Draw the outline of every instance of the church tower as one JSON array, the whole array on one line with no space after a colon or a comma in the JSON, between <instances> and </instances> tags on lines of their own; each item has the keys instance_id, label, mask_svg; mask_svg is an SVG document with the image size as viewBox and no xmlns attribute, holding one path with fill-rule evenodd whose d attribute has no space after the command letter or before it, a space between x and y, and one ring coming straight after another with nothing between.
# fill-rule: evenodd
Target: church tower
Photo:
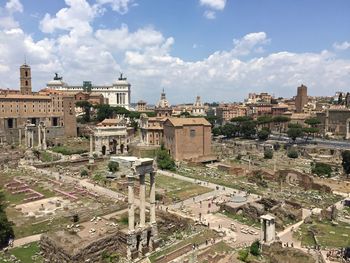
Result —
<instances>
[{"instance_id":1,"label":"church tower","mask_svg":"<svg viewBox=\"0 0 350 263\"><path fill-rule=\"evenodd\" d=\"M32 93L31 76L31 70L30 66L25 63L25 64L20 67L20 90L21 94L25 94L28 95Z\"/></svg>"}]
</instances>

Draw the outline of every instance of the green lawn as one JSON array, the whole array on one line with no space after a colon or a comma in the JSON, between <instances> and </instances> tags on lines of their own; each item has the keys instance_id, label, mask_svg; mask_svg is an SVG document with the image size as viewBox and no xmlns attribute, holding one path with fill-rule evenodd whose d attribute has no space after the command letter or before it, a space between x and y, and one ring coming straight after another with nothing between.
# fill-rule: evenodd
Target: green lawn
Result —
<instances>
[{"instance_id":1,"label":"green lawn","mask_svg":"<svg viewBox=\"0 0 350 263\"><path fill-rule=\"evenodd\" d=\"M260 223L259 222L252 219L253 218L245 217L244 215L240 214L234 214L227 211L223 212L219 212L222 214L243 224L246 225L251 226L255 226L259 227L260 225Z\"/></svg>"},{"instance_id":2,"label":"green lawn","mask_svg":"<svg viewBox=\"0 0 350 263\"><path fill-rule=\"evenodd\" d=\"M195 196L212 191L212 189L205 187L199 185L170 177L158 174L157 173L156 179L156 183L157 189L161 188L161 189L165 190L165 195L171 199L171 200L178 201L182 201Z\"/></svg>"},{"instance_id":3,"label":"green lawn","mask_svg":"<svg viewBox=\"0 0 350 263\"><path fill-rule=\"evenodd\" d=\"M311 224L303 224L300 229L301 237L299 234L299 239L301 239L302 245L311 246L315 244L312 235L309 231L310 229L314 232L319 243L322 247L337 248L346 247L350 247L350 224L343 223L338 221L338 225L333 226L330 221L324 221L322 222L315 222Z\"/></svg>"},{"instance_id":4,"label":"green lawn","mask_svg":"<svg viewBox=\"0 0 350 263\"><path fill-rule=\"evenodd\" d=\"M9 252L9 255L13 255L22 262L27 263L42 263L43 259L40 255L36 255L40 250L40 248L38 242L34 242L24 246L11 249ZM0 254L0 263L7 262L11 262L9 261L4 261L5 258L7 259L8 257L2 257Z\"/></svg>"}]
</instances>

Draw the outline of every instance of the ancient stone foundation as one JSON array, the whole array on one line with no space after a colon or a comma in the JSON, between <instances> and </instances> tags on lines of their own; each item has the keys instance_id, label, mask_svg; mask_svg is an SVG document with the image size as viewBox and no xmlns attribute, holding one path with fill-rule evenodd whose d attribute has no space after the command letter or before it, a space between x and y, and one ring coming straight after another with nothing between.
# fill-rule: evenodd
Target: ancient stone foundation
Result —
<instances>
[{"instance_id":1,"label":"ancient stone foundation","mask_svg":"<svg viewBox=\"0 0 350 263\"><path fill-rule=\"evenodd\" d=\"M70 234L65 231L59 231L59 232L47 234L43 234L40 241L41 250L46 261L44 262L57 263L68 263L97 262L95 263L102 262L102 257L104 253L117 253L125 257L127 249L126 246L126 235L120 231L116 231L102 237L98 237L88 242L85 240L81 240L80 237L75 234Z\"/></svg>"}]
</instances>

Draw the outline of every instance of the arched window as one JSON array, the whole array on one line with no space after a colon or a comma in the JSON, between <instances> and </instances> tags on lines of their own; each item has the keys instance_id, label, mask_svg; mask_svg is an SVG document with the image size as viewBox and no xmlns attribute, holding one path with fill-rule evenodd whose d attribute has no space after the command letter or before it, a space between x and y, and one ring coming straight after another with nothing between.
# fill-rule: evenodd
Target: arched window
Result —
<instances>
[{"instance_id":1,"label":"arched window","mask_svg":"<svg viewBox=\"0 0 350 263\"><path fill-rule=\"evenodd\" d=\"M28 86L28 81L25 81L25 85Z\"/></svg>"},{"instance_id":2,"label":"arched window","mask_svg":"<svg viewBox=\"0 0 350 263\"><path fill-rule=\"evenodd\" d=\"M25 71L25 76L28 77L28 73L29 72Z\"/></svg>"}]
</instances>

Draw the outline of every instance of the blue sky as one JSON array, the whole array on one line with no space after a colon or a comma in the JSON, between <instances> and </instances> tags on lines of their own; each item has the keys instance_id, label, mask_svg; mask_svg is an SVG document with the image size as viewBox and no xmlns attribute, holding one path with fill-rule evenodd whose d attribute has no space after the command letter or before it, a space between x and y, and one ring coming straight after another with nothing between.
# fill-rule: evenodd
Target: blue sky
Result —
<instances>
[{"instance_id":1,"label":"blue sky","mask_svg":"<svg viewBox=\"0 0 350 263\"><path fill-rule=\"evenodd\" d=\"M132 85L132 101L144 99L150 103L155 103L162 88L166 89L170 102L175 103L194 101L196 95L200 95L206 101L240 101L251 91L266 91L279 96L294 96L297 86L303 83L308 86L310 95L332 95L335 91L350 89L350 1L346 0L163 0L15 0L0 1L0 44L5 51L0 52L0 87L5 88L18 88L18 68L25 54L33 69L33 82L36 90L44 87L56 71L63 75L65 81L70 84L76 84L88 79L97 84L113 83L120 71L125 72Z\"/></svg>"}]
</instances>

